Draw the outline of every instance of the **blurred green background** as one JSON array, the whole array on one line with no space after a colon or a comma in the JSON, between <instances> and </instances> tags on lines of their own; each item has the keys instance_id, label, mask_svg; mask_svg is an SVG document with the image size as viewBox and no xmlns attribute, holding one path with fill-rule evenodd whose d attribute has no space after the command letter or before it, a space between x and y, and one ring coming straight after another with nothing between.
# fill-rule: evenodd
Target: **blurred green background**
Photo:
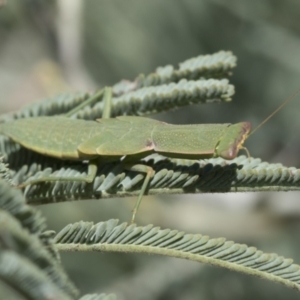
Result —
<instances>
[{"instance_id":1,"label":"blurred green background","mask_svg":"<svg viewBox=\"0 0 300 300\"><path fill-rule=\"evenodd\" d=\"M174 123L206 123L250 121L255 127L285 99L300 88L300 2L296 0L252 0L212 0L208 1L184 0L111 0L52 0L9 0L0 10L0 113L19 109L23 105L63 92L89 91L126 79L132 80L140 73L149 74L158 66L170 64L176 65L182 61L200 54L209 54L222 50L231 50L238 58L238 64L230 81L236 86L236 93L232 103L199 105L153 116ZM63 253L62 261L71 277L83 293L92 292L115 292L120 299L209 299L213 300L242 299L298 299L300 294L279 285L220 269L191 262L152 256L126 254L74 253ZM284 193L257 193L171 196L165 197L145 197L137 219L140 225L148 223L218 237L223 236L234 241L255 246L267 252L275 252L281 255L294 258L300 264L299 248L300 206L299 192ZM299 167L300 140L298 134L300 126L300 95L247 141L246 145L252 155L266 161ZM83 220L99 221L113 218L128 221L135 199L107 199L109 200L63 203L41 207L48 220L49 227L58 230L68 223Z\"/></svg>"}]
</instances>

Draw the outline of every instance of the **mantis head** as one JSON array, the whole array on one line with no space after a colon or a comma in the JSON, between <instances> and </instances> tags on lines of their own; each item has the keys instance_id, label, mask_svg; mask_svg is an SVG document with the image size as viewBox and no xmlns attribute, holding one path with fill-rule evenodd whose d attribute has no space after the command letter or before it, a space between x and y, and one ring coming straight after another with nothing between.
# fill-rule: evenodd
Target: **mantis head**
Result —
<instances>
[{"instance_id":1,"label":"mantis head","mask_svg":"<svg viewBox=\"0 0 300 300\"><path fill-rule=\"evenodd\" d=\"M228 130L220 140L216 148L215 152L216 156L222 157L222 158L230 160L235 158L238 154L239 150L242 148L244 148L243 145L245 141L248 137L250 133L251 129L251 123L249 122L242 122L240 123L235 124L228 126Z\"/></svg>"}]
</instances>

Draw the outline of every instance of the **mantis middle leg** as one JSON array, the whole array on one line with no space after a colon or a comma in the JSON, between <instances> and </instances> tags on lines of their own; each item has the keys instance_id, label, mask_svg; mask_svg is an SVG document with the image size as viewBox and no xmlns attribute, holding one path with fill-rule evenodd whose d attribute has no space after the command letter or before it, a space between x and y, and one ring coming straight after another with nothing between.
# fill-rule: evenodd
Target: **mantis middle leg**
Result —
<instances>
[{"instance_id":1,"label":"mantis middle leg","mask_svg":"<svg viewBox=\"0 0 300 300\"><path fill-rule=\"evenodd\" d=\"M23 188L29 185L37 184L38 183L51 182L55 181L64 182L81 182L92 183L96 175L98 167L98 163L97 160L91 160L89 162L87 175L83 176L75 177L77 176L63 177L47 176L41 177L37 179L30 180L19 185L18 184L18 188Z\"/></svg>"}]
</instances>

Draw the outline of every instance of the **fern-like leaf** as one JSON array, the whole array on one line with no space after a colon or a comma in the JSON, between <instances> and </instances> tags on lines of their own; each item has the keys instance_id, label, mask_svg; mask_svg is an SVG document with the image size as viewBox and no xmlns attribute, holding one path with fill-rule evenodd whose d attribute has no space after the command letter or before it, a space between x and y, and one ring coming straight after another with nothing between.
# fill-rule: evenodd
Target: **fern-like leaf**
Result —
<instances>
[{"instance_id":1,"label":"fern-like leaf","mask_svg":"<svg viewBox=\"0 0 300 300\"><path fill-rule=\"evenodd\" d=\"M74 299L57 287L42 270L37 267L33 262L22 256L12 251L5 250L0 252L0 295L1 299L28 299L32 300L51 299L70 300Z\"/></svg>"},{"instance_id":2,"label":"fern-like leaf","mask_svg":"<svg viewBox=\"0 0 300 300\"><path fill-rule=\"evenodd\" d=\"M219 192L277 191L300 190L300 170L293 167L285 167L280 164L269 164L258 159L241 156L229 161L221 158L197 160L168 159L159 155L155 154L137 162L149 165L154 169L155 173L150 181L148 194L160 194L205 193ZM74 182L51 182L38 184L26 187L25 194L27 201L32 204L39 204L78 199L107 198L111 197L136 196L140 191L145 175L140 173L127 171L120 161L115 163L108 163L100 166L93 183L89 185L84 183ZM12 175L12 179L15 184L45 176L55 176L59 178L71 176L84 176L87 171L87 165L79 162L67 163L57 159L47 158L29 151L22 149L20 157L28 159L28 164L22 160L23 165Z\"/></svg>"},{"instance_id":3,"label":"fern-like leaf","mask_svg":"<svg viewBox=\"0 0 300 300\"><path fill-rule=\"evenodd\" d=\"M156 72L152 73L148 76L140 75L134 82L123 81L113 86L112 117L123 115L144 115L156 112L164 111L182 106L198 103L209 102L213 100L230 101L234 93L234 87L228 83L228 80L222 79L231 75L232 70L236 65L236 57L229 51L221 51L211 55L203 55L187 60L180 64L178 70L171 66L157 68ZM35 103L31 104L15 113L4 114L0 116L0 122L7 122L15 119L42 116L49 116L63 114L69 111L93 95L88 93L76 93L72 94L64 94ZM78 118L91 119L101 118L103 106L102 98L99 96L98 103L93 107L88 107L77 115ZM203 78L211 78L207 81ZM213 78L221 78L219 80Z\"/></svg>"},{"instance_id":4,"label":"fern-like leaf","mask_svg":"<svg viewBox=\"0 0 300 300\"><path fill-rule=\"evenodd\" d=\"M207 236L199 234L187 234L181 231L166 229L162 230L158 227L154 227L150 225L143 227L132 224L128 226L127 223L118 224L118 220L110 220L106 222L101 222L94 225L90 223L81 222L68 225L64 228L56 235L55 240L57 248L61 251L90 251L113 252L129 252L155 254L187 259L200 262L206 263L270 280L281 283L288 287L296 289L300 291L300 266L296 264L291 260L275 254L264 253L254 247L249 247L244 244L238 244L231 241L227 241L223 238L215 238L211 239Z\"/></svg>"},{"instance_id":5,"label":"fern-like leaf","mask_svg":"<svg viewBox=\"0 0 300 300\"><path fill-rule=\"evenodd\" d=\"M17 112L2 114L0 117L0 122L5 122L10 121L15 119L42 116L49 116L54 115L63 114L67 112L89 98L91 94L85 93L76 93L72 94L62 94L54 97L48 98L38 102L30 104L24 107ZM101 101L101 99L98 100Z\"/></svg>"},{"instance_id":6,"label":"fern-like leaf","mask_svg":"<svg viewBox=\"0 0 300 300\"><path fill-rule=\"evenodd\" d=\"M28 229L31 234L40 235L46 229L46 225L44 217L42 217L41 213L34 208L28 205L25 201L24 196L20 193L22 191L11 188L4 180L0 180L0 209L5 211L9 213L17 219L21 223L22 227Z\"/></svg>"},{"instance_id":7,"label":"fern-like leaf","mask_svg":"<svg viewBox=\"0 0 300 300\"><path fill-rule=\"evenodd\" d=\"M117 300L117 299L116 295L112 294L107 294L101 293L103 294L91 294L85 295L78 300Z\"/></svg>"},{"instance_id":8,"label":"fern-like leaf","mask_svg":"<svg viewBox=\"0 0 300 300\"><path fill-rule=\"evenodd\" d=\"M230 85L227 79L219 80L214 79L204 80L198 80L196 81L183 79L177 83L172 83L156 86L144 87L134 91L131 91L118 97L114 97L112 100L111 111L111 117L114 117L122 115L141 115L139 116L165 111L176 108L193 104L210 102L213 101L230 101L234 93L234 89L233 85ZM76 115L77 118L94 120L102 117L103 107L103 102L98 102L94 107L87 107Z\"/></svg>"},{"instance_id":9,"label":"fern-like leaf","mask_svg":"<svg viewBox=\"0 0 300 300\"><path fill-rule=\"evenodd\" d=\"M20 223L7 212L3 210L0 210L0 253L6 256L6 251L12 252L16 255L24 258L25 259L20 258L20 264L25 263L29 261L36 266L35 271L36 272L41 273L36 269L39 269L45 273L44 278L48 277L48 281L56 285L58 289L60 289L71 296L75 296L78 292L72 283L71 283L58 262L44 246L39 238L35 235L30 234L28 231L22 228ZM12 282L15 278L13 273L12 275L9 271L5 271L4 277L8 280L6 276L11 277ZM31 273L26 274L26 265L22 276L24 276L30 280ZM9 270L12 266L9 265L5 266L5 260L3 260L2 267ZM35 277L35 273L31 274ZM27 289L25 285L23 289ZM27 264L29 269L31 267ZM33 276L32 280L35 280Z\"/></svg>"},{"instance_id":10,"label":"fern-like leaf","mask_svg":"<svg viewBox=\"0 0 300 300\"><path fill-rule=\"evenodd\" d=\"M124 94L130 91L139 89L140 87L156 86L173 82L178 82L183 79L192 80L196 80L202 78L224 78L229 76L232 74L232 70L236 65L236 57L229 51L220 51L216 53L207 55L200 55L197 57L189 59L179 64L179 68L175 68L171 64L164 67L158 67L155 72L146 76L142 74L133 82L123 81L114 85L114 92L119 95Z\"/></svg>"},{"instance_id":11,"label":"fern-like leaf","mask_svg":"<svg viewBox=\"0 0 300 300\"><path fill-rule=\"evenodd\" d=\"M16 263L11 267L8 262L5 266L5 258L2 262L0 269L4 268L2 277L5 282L9 282L14 286L14 280L21 280L24 284L23 289L30 288L30 285L26 286L26 282L32 280L32 282L40 283L42 286L37 287L37 289L41 288L48 279L48 284L45 288L49 285L50 292L52 285L57 285L56 289L63 291L71 297L76 295L77 291L66 275L61 267L57 251L53 246L53 231L45 231L46 227L45 219L41 216L40 212L26 203L24 197L19 190L17 190L8 185L4 180L0 180L0 255L11 257L17 256ZM16 276L15 272L24 265L24 269L19 273L20 277ZM44 275L39 279L41 271ZM70 299L67 296L60 299ZM41 297L39 299L45 299Z\"/></svg>"}]
</instances>

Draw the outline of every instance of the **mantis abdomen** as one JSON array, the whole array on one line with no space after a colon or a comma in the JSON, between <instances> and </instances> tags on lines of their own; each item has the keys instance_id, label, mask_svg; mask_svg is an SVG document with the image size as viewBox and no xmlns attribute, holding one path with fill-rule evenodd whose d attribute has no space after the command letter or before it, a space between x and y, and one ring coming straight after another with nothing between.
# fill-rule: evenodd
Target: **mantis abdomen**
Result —
<instances>
[{"instance_id":1,"label":"mantis abdomen","mask_svg":"<svg viewBox=\"0 0 300 300\"><path fill-rule=\"evenodd\" d=\"M101 130L96 122L72 119L54 116L52 117L41 117L21 119L1 124L0 128L0 132L9 137L16 142L29 149L44 155L50 156L62 159L80 160L82 156L77 152L78 145L90 137L95 135L96 130Z\"/></svg>"}]
</instances>

